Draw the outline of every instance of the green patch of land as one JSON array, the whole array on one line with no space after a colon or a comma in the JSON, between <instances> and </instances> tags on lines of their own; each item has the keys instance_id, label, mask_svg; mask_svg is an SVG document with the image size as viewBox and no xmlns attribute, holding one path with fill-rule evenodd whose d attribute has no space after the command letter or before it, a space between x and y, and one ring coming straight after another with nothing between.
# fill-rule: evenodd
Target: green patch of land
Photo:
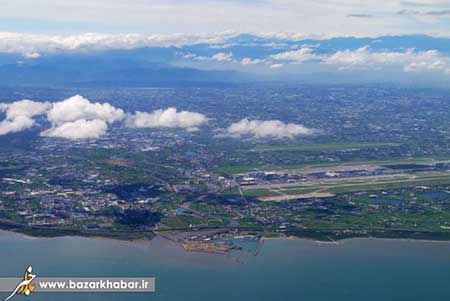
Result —
<instances>
[{"instance_id":1,"label":"green patch of land","mask_svg":"<svg viewBox=\"0 0 450 301\"><path fill-rule=\"evenodd\" d=\"M326 151L341 151L346 150L365 149L380 148L397 147L401 145L397 143L377 142L349 142L339 143L313 143L305 144L283 145L257 145L249 151L273 152L284 151L305 151L309 152L311 151L315 152Z\"/></svg>"},{"instance_id":2,"label":"green patch of land","mask_svg":"<svg viewBox=\"0 0 450 301\"><path fill-rule=\"evenodd\" d=\"M208 222L207 220L193 216L176 216L174 217L168 217L162 220L161 223L169 228L187 228L192 225L192 226L204 224L207 224Z\"/></svg>"},{"instance_id":3,"label":"green patch of land","mask_svg":"<svg viewBox=\"0 0 450 301\"><path fill-rule=\"evenodd\" d=\"M450 157L436 156L423 156L421 157L406 157L392 158L388 160L354 160L334 162L325 162L321 161L307 162L300 164L286 164L272 165L257 163L250 165L241 165L223 164L216 169L217 172L231 175L236 174L241 174L256 171L272 171L289 170L300 169L308 167L330 167L356 165L376 165L389 167L392 166L408 166L432 164L437 162L450 161Z\"/></svg>"}]
</instances>

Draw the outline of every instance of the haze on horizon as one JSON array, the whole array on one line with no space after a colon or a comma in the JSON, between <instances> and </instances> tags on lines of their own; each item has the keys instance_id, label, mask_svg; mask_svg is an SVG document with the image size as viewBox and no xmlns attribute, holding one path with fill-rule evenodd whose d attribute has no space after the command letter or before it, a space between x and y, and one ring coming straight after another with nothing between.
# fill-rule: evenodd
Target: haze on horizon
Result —
<instances>
[{"instance_id":1,"label":"haze on horizon","mask_svg":"<svg viewBox=\"0 0 450 301\"><path fill-rule=\"evenodd\" d=\"M197 77L199 81L212 78L219 82L233 78L237 79L324 82L386 82L446 86L450 81L450 0L395 0L391 1L321 0L317 1L271 0L168 0L70 1L39 0L33 1L0 1L0 78L7 84L11 77L14 83L33 84L40 78L46 82L64 79L68 81L119 80L110 76L123 74L123 70L147 70L134 81L146 78L161 80L161 72L154 71L162 67L168 69L166 81L174 81L173 68L183 68L181 79ZM102 65L95 68L103 71L99 77L108 74L108 78L95 78L85 70L101 61ZM208 74L212 71L233 71L243 75L220 73ZM65 66L66 70L62 78L56 66ZM36 70L47 70L45 76L35 76ZM99 56L103 60L93 59L86 59L87 55Z\"/></svg>"}]
</instances>

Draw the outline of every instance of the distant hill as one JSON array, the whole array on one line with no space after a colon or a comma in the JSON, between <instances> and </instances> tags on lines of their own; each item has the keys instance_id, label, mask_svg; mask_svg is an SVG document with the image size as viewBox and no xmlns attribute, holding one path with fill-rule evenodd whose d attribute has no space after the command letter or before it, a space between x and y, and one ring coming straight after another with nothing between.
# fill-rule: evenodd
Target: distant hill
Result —
<instances>
[{"instance_id":1,"label":"distant hill","mask_svg":"<svg viewBox=\"0 0 450 301\"><path fill-rule=\"evenodd\" d=\"M196 85L231 84L249 81L296 81L312 83L371 82L386 82L446 86L449 82L446 70L450 70L450 39L421 35L387 36L371 38L342 37L326 39L300 39L256 36L251 34L241 34L216 44L196 43L181 46L155 47L151 46L132 49L115 49L101 50L94 48L65 49L46 51L42 49L33 57L16 53L0 53L0 85L23 85L46 86L64 85L75 86L101 86ZM274 55L298 51L306 47L315 56L300 62L274 59ZM321 62L314 58L330 56L340 51L347 51L348 60L355 59L355 64L342 60L348 65L334 65ZM401 60L383 63L382 58L370 55L377 52L400 56L407 52L410 57L402 56ZM426 72L404 72L410 63ZM368 49L358 58L353 53L359 49ZM435 50L430 54L423 53L429 50ZM364 60L369 66L364 67Z\"/></svg>"},{"instance_id":2,"label":"distant hill","mask_svg":"<svg viewBox=\"0 0 450 301\"><path fill-rule=\"evenodd\" d=\"M142 52L151 54L155 49L144 49L136 51L117 51L88 54L54 55L32 60L21 60L0 64L0 82L4 85L72 85L128 85L135 86L153 84L178 84L197 83L234 82L239 79L239 73L235 71L209 71L192 68L175 67L160 60L167 55L162 54L152 61L153 56L142 56Z\"/></svg>"}]
</instances>

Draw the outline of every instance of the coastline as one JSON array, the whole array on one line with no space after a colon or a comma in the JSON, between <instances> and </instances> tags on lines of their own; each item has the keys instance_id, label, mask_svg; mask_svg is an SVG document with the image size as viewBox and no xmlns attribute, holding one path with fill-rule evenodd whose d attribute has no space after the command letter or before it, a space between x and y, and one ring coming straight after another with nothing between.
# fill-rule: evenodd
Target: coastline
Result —
<instances>
[{"instance_id":1,"label":"coastline","mask_svg":"<svg viewBox=\"0 0 450 301\"><path fill-rule=\"evenodd\" d=\"M95 231L72 229L57 228L37 227L33 227L3 220L0 220L0 231L4 231L9 232L22 234L28 237L39 238L73 237L94 238L112 239L120 241L150 240L156 236L155 232L149 231Z\"/></svg>"},{"instance_id":2,"label":"coastline","mask_svg":"<svg viewBox=\"0 0 450 301\"><path fill-rule=\"evenodd\" d=\"M348 242L358 240L363 240L405 241L410 242L433 243L437 243L450 244L450 239L446 240L424 239L416 238L394 237L390 236L386 237L360 236L343 238L338 240L331 241L315 239L310 237L304 237L289 235L285 236L273 237L262 237L260 238L266 241L283 241L296 240L305 241L318 244L333 245L339 246ZM160 238L165 240L169 240L167 238L159 234L155 234L151 237L143 238L121 236L120 238L114 235L109 236L95 235L93 232L92 235L78 235L69 234L65 235L60 233L56 235L33 235L26 231L17 231L10 229L4 229L0 227L0 233L7 233L17 235L30 240L51 239L69 237L85 239L104 240L109 240L131 244L141 244L150 242L155 238Z\"/></svg>"},{"instance_id":3,"label":"coastline","mask_svg":"<svg viewBox=\"0 0 450 301\"><path fill-rule=\"evenodd\" d=\"M286 236L284 237L261 237L265 240L271 241L281 240L279 241L294 240L299 240L306 241L319 244L332 245L340 245L349 242L359 240L371 240L375 241L379 240L390 241L401 241L414 242L433 243L437 243L450 244L450 240L431 240L421 239L407 238L375 237L357 237L345 238L340 240L334 241L326 241L316 240L309 238L300 237L294 236Z\"/></svg>"}]
</instances>

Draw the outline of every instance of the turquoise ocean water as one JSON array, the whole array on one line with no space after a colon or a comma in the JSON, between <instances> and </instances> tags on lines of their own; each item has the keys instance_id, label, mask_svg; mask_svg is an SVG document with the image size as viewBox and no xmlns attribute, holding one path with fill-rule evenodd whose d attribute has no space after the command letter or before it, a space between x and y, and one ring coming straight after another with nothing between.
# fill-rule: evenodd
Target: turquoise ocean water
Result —
<instances>
[{"instance_id":1,"label":"turquoise ocean water","mask_svg":"<svg viewBox=\"0 0 450 301\"><path fill-rule=\"evenodd\" d=\"M237 252L228 256L186 252L171 242L158 238L150 242L133 243L108 240L71 237L46 239L25 237L19 234L0 232L0 277L20 277L27 265L32 265L36 275L44 277L65 276L156 277L156 293L86 294L51 294L35 293L29 298L19 296L12 300L126 300L167 301L180 300L184 301L275 300L335 301L408 300L450 300L450 243L442 243L396 240L348 240L337 245L301 240L267 240L258 257L249 252ZM0 295L0 300L7 296Z\"/></svg>"}]
</instances>

